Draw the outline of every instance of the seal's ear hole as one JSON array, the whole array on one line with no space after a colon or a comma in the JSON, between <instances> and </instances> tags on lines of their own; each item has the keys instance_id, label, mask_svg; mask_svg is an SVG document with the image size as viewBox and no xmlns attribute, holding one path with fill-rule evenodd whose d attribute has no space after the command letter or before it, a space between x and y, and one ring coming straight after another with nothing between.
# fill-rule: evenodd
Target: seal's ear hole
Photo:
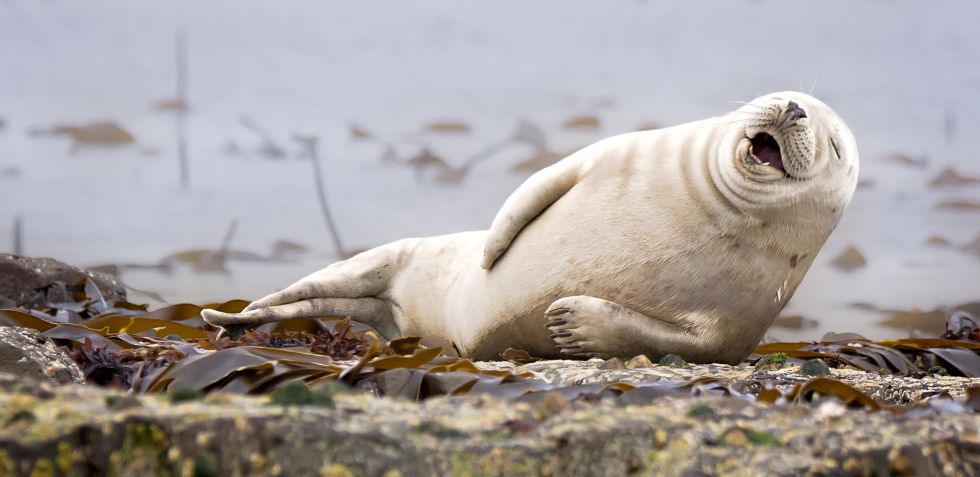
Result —
<instances>
[{"instance_id":1,"label":"seal's ear hole","mask_svg":"<svg viewBox=\"0 0 980 477\"><path fill-rule=\"evenodd\" d=\"M842 158L837 145L833 138L830 138L829 141L831 148L833 150L835 157L839 160L843 159Z\"/></svg>"}]
</instances>

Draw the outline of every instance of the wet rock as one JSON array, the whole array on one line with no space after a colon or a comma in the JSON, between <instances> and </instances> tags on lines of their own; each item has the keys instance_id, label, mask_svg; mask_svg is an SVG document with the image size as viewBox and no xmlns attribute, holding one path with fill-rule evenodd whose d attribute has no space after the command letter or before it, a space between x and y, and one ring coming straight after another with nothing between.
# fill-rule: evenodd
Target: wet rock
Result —
<instances>
[{"instance_id":1,"label":"wet rock","mask_svg":"<svg viewBox=\"0 0 980 477\"><path fill-rule=\"evenodd\" d=\"M47 338L35 331L23 328L11 327L0 327L0 373L7 373L18 376L25 376L55 384L80 383L84 382L84 375L77 365L68 356L61 348L57 347Z\"/></svg>"},{"instance_id":2,"label":"wet rock","mask_svg":"<svg viewBox=\"0 0 980 477\"><path fill-rule=\"evenodd\" d=\"M33 396L38 398L47 399L54 396L54 390L56 386L47 381L40 381L23 375L0 372L0 395L7 394L21 394ZM0 421L1 428L4 421Z\"/></svg>"},{"instance_id":3,"label":"wet rock","mask_svg":"<svg viewBox=\"0 0 980 477\"><path fill-rule=\"evenodd\" d=\"M76 301L71 292L75 290L81 291L85 280L93 280L106 300L125 299L127 294L122 284L110 276L101 273L84 270L50 258L35 258L4 254L0 256L0 302L9 307L21 307L30 308L48 303L60 303Z\"/></svg>"},{"instance_id":4,"label":"wet rock","mask_svg":"<svg viewBox=\"0 0 980 477\"><path fill-rule=\"evenodd\" d=\"M685 360L679 356L674 354L667 354L659 360L658 364L662 366L677 367L683 367L687 364Z\"/></svg>"},{"instance_id":5,"label":"wet rock","mask_svg":"<svg viewBox=\"0 0 980 477\"><path fill-rule=\"evenodd\" d=\"M800 373L806 376L819 377L825 377L831 375L830 369L822 359L816 358L818 359L811 359L804 362L800 367Z\"/></svg>"},{"instance_id":6,"label":"wet rock","mask_svg":"<svg viewBox=\"0 0 980 477\"><path fill-rule=\"evenodd\" d=\"M927 375L942 376L947 376L949 373L944 367L936 365L938 366L933 366L929 368L926 372Z\"/></svg>"},{"instance_id":7,"label":"wet rock","mask_svg":"<svg viewBox=\"0 0 980 477\"><path fill-rule=\"evenodd\" d=\"M965 340L980 341L980 326L977 324L980 320L971 313L964 310L954 310L947 318L946 330L943 336L944 339L959 340Z\"/></svg>"}]
</instances>

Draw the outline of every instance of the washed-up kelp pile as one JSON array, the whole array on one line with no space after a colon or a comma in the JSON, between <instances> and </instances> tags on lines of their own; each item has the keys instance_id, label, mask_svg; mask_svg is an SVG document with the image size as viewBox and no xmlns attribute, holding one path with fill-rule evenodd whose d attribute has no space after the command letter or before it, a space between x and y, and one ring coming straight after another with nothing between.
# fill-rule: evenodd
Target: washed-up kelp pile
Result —
<instances>
[{"instance_id":1,"label":"washed-up kelp pile","mask_svg":"<svg viewBox=\"0 0 980 477\"><path fill-rule=\"evenodd\" d=\"M819 343L776 343L760 345L749 359L760 359L764 356L781 353L794 360L820 359L832 366L846 365L869 372L921 377L927 374L945 374L975 378L980 376L980 342L964 339L930 339L926 338L872 341L853 333L828 333Z\"/></svg>"},{"instance_id":2,"label":"washed-up kelp pile","mask_svg":"<svg viewBox=\"0 0 980 477\"><path fill-rule=\"evenodd\" d=\"M441 348L422 346L419 338L408 337L387 341L369 328L346 319L294 320L264 325L248 330L220 330L203 322L199 313L205 308L237 313L248 304L242 300L204 305L179 304L156 310L117 299L106 299L92 280L72 289L73 302L45 303L32 309L0 309L0 325L28 327L65 347L84 372L88 383L143 393L206 393L212 391L255 394L294 392L298 389L310 396L339 383L380 396L396 396L415 400L464 394L486 393L505 399L534 401L558 394L569 400L594 401L613 398L628 403L644 403L666 396L712 394L730 395L762 401L803 403L832 395L849 405L873 410L897 408L879 402L864 393L832 378L817 377L783 391L766 388L757 393L741 392L725 380L706 376L686 383L658 382L636 385L621 383L562 386L550 384L527 373L481 369L469 360L443 355ZM941 374L980 377L980 343L970 340L972 320L959 316L956 323L967 332L951 335L962 339L910 339L873 342L855 334L831 334L819 343L776 343L761 345L749 359L763 366L778 362L818 359L832 367L849 366L866 371L906 376ZM980 388L971 388L962 409L980 413ZM519 350L508 350L503 357L516 362L531 362L534 358Z\"/></svg>"}]
</instances>

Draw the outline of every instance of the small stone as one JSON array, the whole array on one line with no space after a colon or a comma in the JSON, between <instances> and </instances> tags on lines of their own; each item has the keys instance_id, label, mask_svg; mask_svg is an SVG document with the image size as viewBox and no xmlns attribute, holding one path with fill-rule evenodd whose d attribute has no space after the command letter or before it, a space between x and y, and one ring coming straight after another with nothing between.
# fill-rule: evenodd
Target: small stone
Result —
<instances>
[{"instance_id":1,"label":"small stone","mask_svg":"<svg viewBox=\"0 0 980 477\"><path fill-rule=\"evenodd\" d=\"M313 403L313 394L309 387L302 383L298 382L292 382L272 393L271 398L271 403L279 405L308 405Z\"/></svg>"},{"instance_id":2,"label":"small stone","mask_svg":"<svg viewBox=\"0 0 980 477\"><path fill-rule=\"evenodd\" d=\"M194 477L217 477L220 473L217 465L211 457L206 455L201 455L196 458L194 462L193 473Z\"/></svg>"},{"instance_id":3,"label":"small stone","mask_svg":"<svg viewBox=\"0 0 980 477\"><path fill-rule=\"evenodd\" d=\"M936 365L938 366L933 366L929 368L926 372L926 374L931 375L947 376L949 373L944 367Z\"/></svg>"},{"instance_id":4,"label":"small stone","mask_svg":"<svg viewBox=\"0 0 980 477\"><path fill-rule=\"evenodd\" d=\"M199 400L203 397L203 393L198 390L191 388L181 388L173 391L170 395L170 401L175 403Z\"/></svg>"},{"instance_id":5,"label":"small stone","mask_svg":"<svg viewBox=\"0 0 980 477\"><path fill-rule=\"evenodd\" d=\"M831 373L829 368L823 360L818 358L805 361L800 367L800 373L806 376L821 377L830 376Z\"/></svg>"},{"instance_id":6,"label":"small stone","mask_svg":"<svg viewBox=\"0 0 980 477\"><path fill-rule=\"evenodd\" d=\"M751 429L747 429L746 434L752 444L761 445L777 446L781 444L777 438L768 432Z\"/></svg>"},{"instance_id":7,"label":"small stone","mask_svg":"<svg viewBox=\"0 0 980 477\"><path fill-rule=\"evenodd\" d=\"M11 425L20 422L35 422L37 418L32 410L26 409L22 409L15 412L8 417L4 425Z\"/></svg>"},{"instance_id":8,"label":"small stone","mask_svg":"<svg viewBox=\"0 0 980 477\"><path fill-rule=\"evenodd\" d=\"M570 404L568 400L558 392L546 392L540 402L538 409L541 415L545 418L559 414L569 408Z\"/></svg>"},{"instance_id":9,"label":"small stone","mask_svg":"<svg viewBox=\"0 0 980 477\"><path fill-rule=\"evenodd\" d=\"M253 451L249 456L249 463L252 465L253 469L260 470L264 469L268 463L268 458L262 453L257 451Z\"/></svg>"},{"instance_id":10,"label":"small stone","mask_svg":"<svg viewBox=\"0 0 980 477\"><path fill-rule=\"evenodd\" d=\"M621 359L617 357L614 357L607 360L601 365L599 367L600 369L611 370L622 370L627 368Z\"/></svg>"},{"instance_id":11,"label":"small stone","mask_svg":"<svg viewBox=\"0 0 980 477\"><path fill-rule=\"evenodd\" d=\"M541 358L534 357L524 350L512 348L508 348L500 355L503 359L512 363L520 365L541 361Z\"/></svg>"},{"instance_id":12,"label":"small stone","mask_svg":"<svg viewBox=\"0 0 980 477\"><path fill-rule=\"evenodd\" d=\"M645 355L641 354L634 357L627 361L625 364L628 369L647 368L652 368L654 365L650 359Z\"/></svg>"},{"instance_id":13,"label":"small stone","mask_svg":"<svg viewBox=\"0 0 980 477\"><path fill-rule=\"evenodd\" d=\"M325 464L321 469L320 473L322 477L354 477L355 474L347 467L340 464L336 464L328 465Z\"/></svg>"},{"instance_id":14,"label":"small stone","mask_svg":"<svg viewBox=\"0 0 980 477\"><path fill-rule=\"evenodd\" d=\"M913 475L915 469L911 460L896 449L892 449L888 455L890 469L898 475Z\"/></svg>"},{"instance_id":15,"label":"small stone","mask_svg":"<svg viewBox=\"0 0 980 477\"><path fill-rule=\"evenodd\" d=\"M270 403L278 405L311 405L331 408L335 405L333 397L338 391L338 387L343 385L325 386L318 386L315 390L311 390L308 386L297 380L286 385L272 393Z\"/></svg>"},{"instance_id":16,"label":"small stone","mask_svg":"<svg viewBox=\"0 0 980 477\"><path fill-rule=\"evenodd\" d=\"M745 431L738 429L732 429L724 434L721 440L722 443L727 446L747 446L750 442L749 438Z\"/></svg>"},{"instance_id":17,"label":"small stone","mask_svg":"<svg viewBox=\"0 0 980 477\"><path fill-rule=\"evenodd\" d=\"M662 366L677 367L683 367L687 364L685 360L679 356L674 354L667 354L659 360L658 364Z\"/></svg>"},{"instance_id":18,"label":"small stone","mask_svg":"<svg viewBox=\"0 0 980 477\"><path fill-rule=\"evenodd\" d=\"M755 366L755 372L764 372L777 370L783 368L789 357L784 353L779 352L766 355L758 360Z\"/></svg>"},{"instance_id":19,"label":"small stone","mask_svg":"<svg viewBox=\"0 0 980 477\"><path fill-rule=\"evenodd\" d=\"M858 473L862 468L860 460L854 457L849 457L842 463L841 468L849 473Z\"/></svg>"},{"instance_id":20,"label":"small stone","mask_svg":"<svg viewBox=\"0 0 980 477\"><path fill-rule=\"evenodd\" d=\"M697 403L690 407L687 413L687 417L695 417L699 418L704 417L713 417L717 415L715 411L710 404L704 403Z\"/></svg>"},{"instance_id":21,"label":"small stone","mask_svg":"<svg viewBox=\"0 0 980 477\"><path fill-rule=\"evenodd\" d=\"M115 410L120 410L130 408L138 408L143 406L141 402L137 397L126 395L110 395L105 398L105 404L108 409Z\"/></svg>"}]
</instances>

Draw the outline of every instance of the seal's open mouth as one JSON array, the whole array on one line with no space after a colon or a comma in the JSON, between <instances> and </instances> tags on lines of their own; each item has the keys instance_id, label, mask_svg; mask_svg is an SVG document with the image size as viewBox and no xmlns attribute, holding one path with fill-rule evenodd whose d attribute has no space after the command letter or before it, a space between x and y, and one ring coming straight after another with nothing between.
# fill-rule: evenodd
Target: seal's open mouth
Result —
<instances>
[{"instance_id":1,"label":"seal's open mouth","mask_svg":"<svg viewBox=\"0 0 980 477\"><path fill-rule=\"evenodd\" d=\"M749 156L756 164L765 165L775 168L785 173L780 148L776 140L770 135L766 133L759 133L751 139L751 147L749 150Z\"/></svg>"}]
</instances>

